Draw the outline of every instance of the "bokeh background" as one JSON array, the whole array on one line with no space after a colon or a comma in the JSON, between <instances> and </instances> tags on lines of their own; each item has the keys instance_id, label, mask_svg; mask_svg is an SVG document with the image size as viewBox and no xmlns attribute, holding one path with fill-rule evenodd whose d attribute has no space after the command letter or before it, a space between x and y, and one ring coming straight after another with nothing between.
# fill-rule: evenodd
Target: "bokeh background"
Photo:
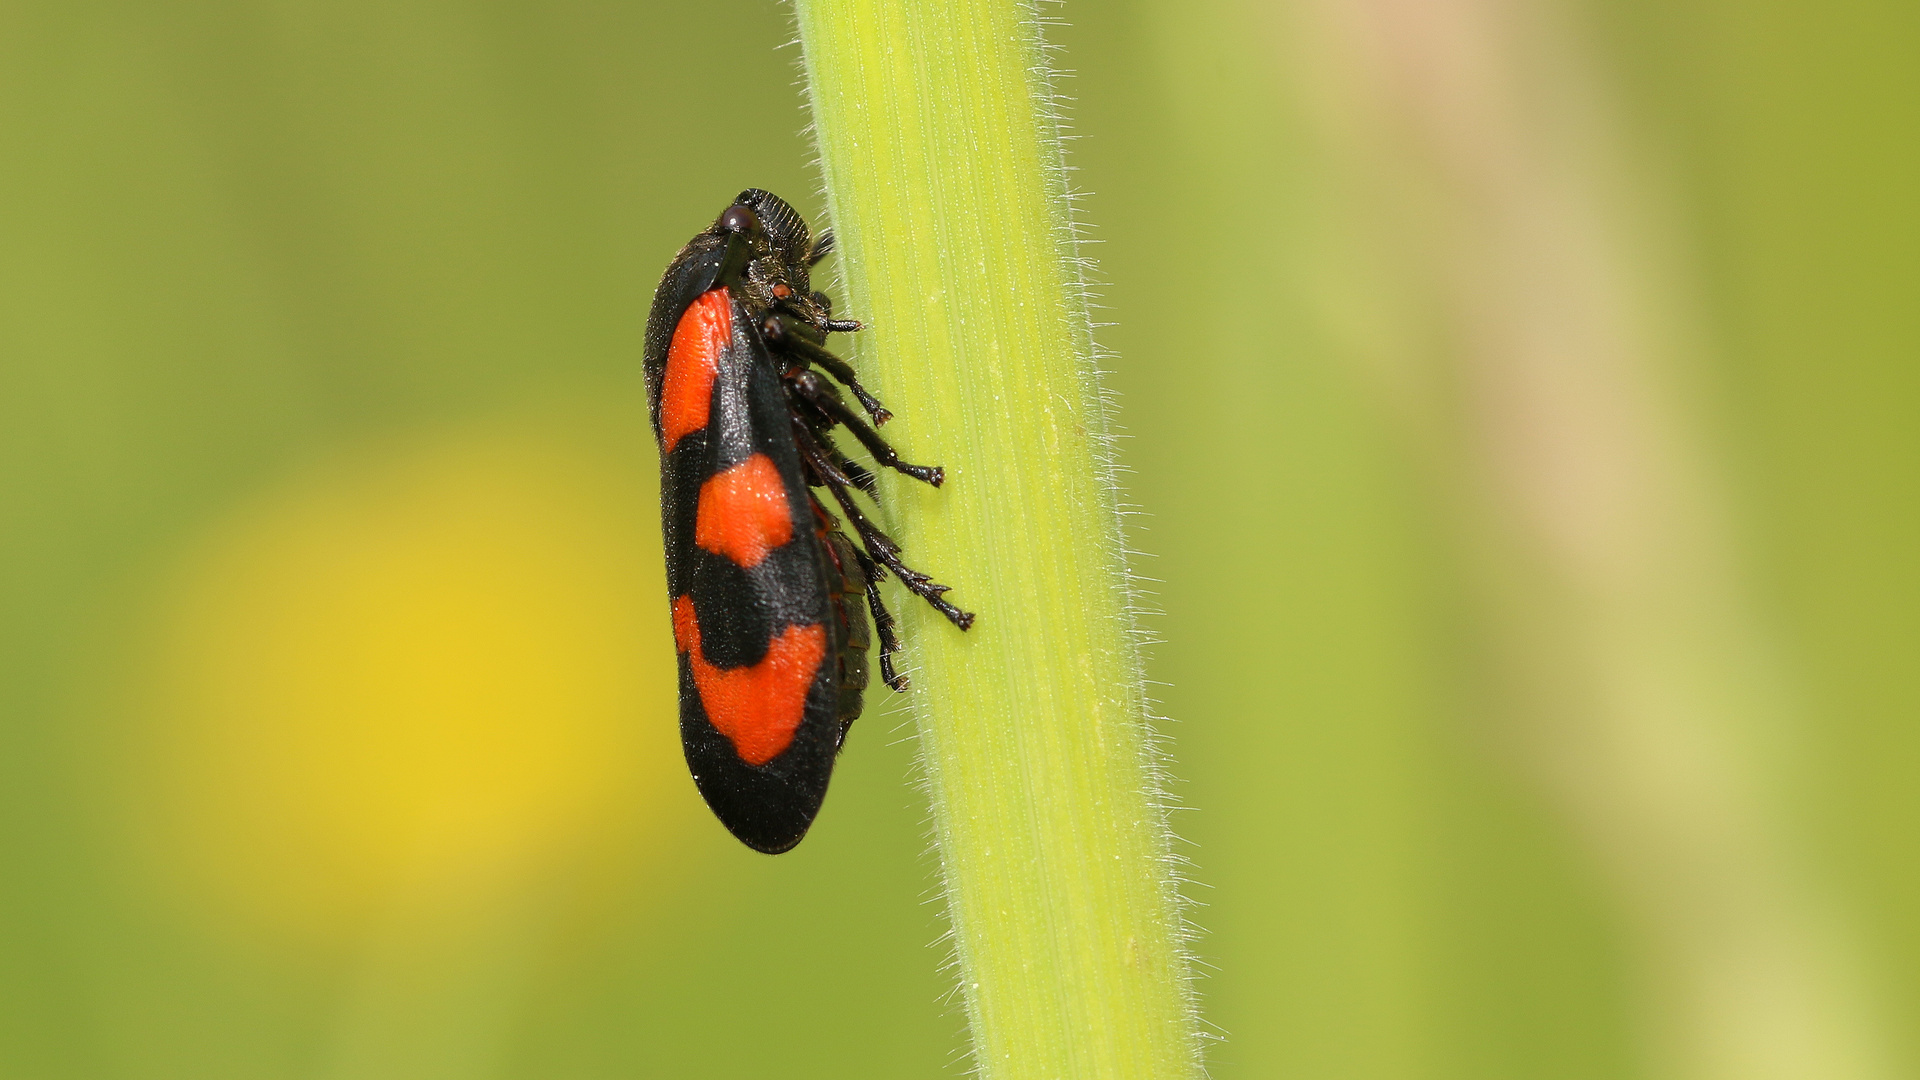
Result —
<instances>
[{"instance_id":1,"label":"bokeh background","mask_svg":"<svg viewBox=\"0 0 1920 1080\"><path fill-rule=\"evenodd\" d=\"M1239 1078L1833 1078L1920 1076L1920 343L1920 9L1900 1L1110 0L1051 8L1102 291L1140 563L1160 610L1150 667L1174 750L1216 1077ZM786 10L768 0L345 0L0 2L0 1076L30 1078L908 1077L964 1068L905 716L883 697L855 731L819 829L793 855L756 857L711 822L679 765L639 351L645 303L671 252L744 185L771 187L818 214Z\"/></svg>"}]
</instances>

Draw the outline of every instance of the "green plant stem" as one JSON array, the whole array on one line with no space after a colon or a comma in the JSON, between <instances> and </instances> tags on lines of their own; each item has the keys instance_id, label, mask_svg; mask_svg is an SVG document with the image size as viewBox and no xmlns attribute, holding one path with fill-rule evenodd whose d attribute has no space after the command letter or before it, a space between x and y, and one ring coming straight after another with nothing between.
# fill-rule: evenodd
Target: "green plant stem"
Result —
<instances>
[{"instance_id":1,"label":"green plant stem","mask_svg":"<svg viewBox=\"0 0 1920 1080\"><path fill-rule=\"evenodd\" d=\"M980 616L965 635L897 592L909 642L916 714L961 982L978 1066L992 1080L1197 1076L1200 1062L1173 864L1148 729L1087 309L1068 219L1061 155L1034 9L1015 0L797 0L798 21L832 222L841 240L847 314L871 323L855 347L863 376L900 414L887 432L905 457L947 466L944 490L890 483L885 501L911 561L956 587L951 597Z\"/></svg>"}]
</instances>

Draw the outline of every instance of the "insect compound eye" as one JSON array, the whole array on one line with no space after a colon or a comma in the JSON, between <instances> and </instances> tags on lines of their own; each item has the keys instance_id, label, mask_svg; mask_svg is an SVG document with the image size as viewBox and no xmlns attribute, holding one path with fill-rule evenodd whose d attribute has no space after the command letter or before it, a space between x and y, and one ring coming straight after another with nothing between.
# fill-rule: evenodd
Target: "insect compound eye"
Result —
<instances>
[{"instance_id":1,"label":"insect compound eye","mask_svg":"<svg viewBox=\"0 0 1920 1080\"><path fill-rule=\"evenodd\" d=\"M731 233L744 233L758 230L760 226L759 219L752 209L745 206L736 204L728 208L721 216L718 223L723 231Z\"/></svg>"}]
</instances>

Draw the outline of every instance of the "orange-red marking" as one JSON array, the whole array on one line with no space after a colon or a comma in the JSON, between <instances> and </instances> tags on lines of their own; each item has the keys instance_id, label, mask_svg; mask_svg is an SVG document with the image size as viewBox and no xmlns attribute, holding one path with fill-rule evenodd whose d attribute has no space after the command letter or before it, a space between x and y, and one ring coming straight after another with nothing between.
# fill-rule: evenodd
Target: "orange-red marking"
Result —
<instances>
[{"instance_id":1,"label":"orange-red marking","mask_svg":"<svg viewBox=\"0 0 1920 1080\"><path fill-rule=\"evenodd\" d=\"M793 526L786 490L774 463L766 454L756 453L745 461L708 479L702 486L697 507L695 543L707 551L724 556L741 567L750 569L760 564L770 551L783 545L793 536Z\"/></svg>"},{"instance_id":2,"label":"orange-red marking","mask_svg":"<svg viewBox=\"0 0 1920 1080\"><path fill-rule=\"evenodd\" d=\"M674 601L672 619L676 644L680 652L689 654L694 681L709 722L731 741L739 757L749 765L760 766L787 750L802 719L808 690L827 651L825 625L789 626L773 640L761 662L742 668L720 669L707 662L702 652L699 626L690 596L682 595Z\"/></svg>"},{"instance_id":3,"label":"orange-red marking","mask_svg":"<svg viewBox=\"0 0 1920 1080\"><path fill-rule=\"evenodd\" d=\"M732 308L727 287L721 286L702 294L687 308L676 327L668 351L661 398L661 418L665 450L670 453L681 436L703 429L708 423L713 384L718 372L717 362L720 352L730 344L732 335Z\"/></svg>"}]
</instances>

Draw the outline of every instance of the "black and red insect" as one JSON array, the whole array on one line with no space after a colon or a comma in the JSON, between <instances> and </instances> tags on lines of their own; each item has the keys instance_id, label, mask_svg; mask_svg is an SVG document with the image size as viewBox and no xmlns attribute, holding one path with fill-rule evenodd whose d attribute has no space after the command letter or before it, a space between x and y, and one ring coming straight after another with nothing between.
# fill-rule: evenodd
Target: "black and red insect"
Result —
<instances>
[{"instance_id":1,"label":"black and red insect","mask_svg":"<svg viewBox=\"0 0 1920 1080\"><path fill-rule=\"evenodd\" d=\"M647 325L644 357L652 421L662 456L662 502L669 595L678 660L681 727L686 758L701 794L724 825L745 844L764 853L784 852L801 841L824 799L835 758L863 704L872 629L878 632L882 676L895 691L907 684L895 670L896 629L877 589L888 571L962 630L975 618L942 598L948 589L902 563L899 547L862 512L852 492L876 497L875 475L835 446L833 428L847 429L879 465L939 487L943 469L904 463L875 429L892 415L859 384L851 365L824 347L827 334L860 330L860 323L832 318L829 298L811 288L809 272L834 247L830 230L814 238L802 216L775 195L751 188L675 256L656 293ZM856 413L822 372L845 386L867 415ZM814 494L825 488L839 517Z\"/></svg>"}]
</instances>

